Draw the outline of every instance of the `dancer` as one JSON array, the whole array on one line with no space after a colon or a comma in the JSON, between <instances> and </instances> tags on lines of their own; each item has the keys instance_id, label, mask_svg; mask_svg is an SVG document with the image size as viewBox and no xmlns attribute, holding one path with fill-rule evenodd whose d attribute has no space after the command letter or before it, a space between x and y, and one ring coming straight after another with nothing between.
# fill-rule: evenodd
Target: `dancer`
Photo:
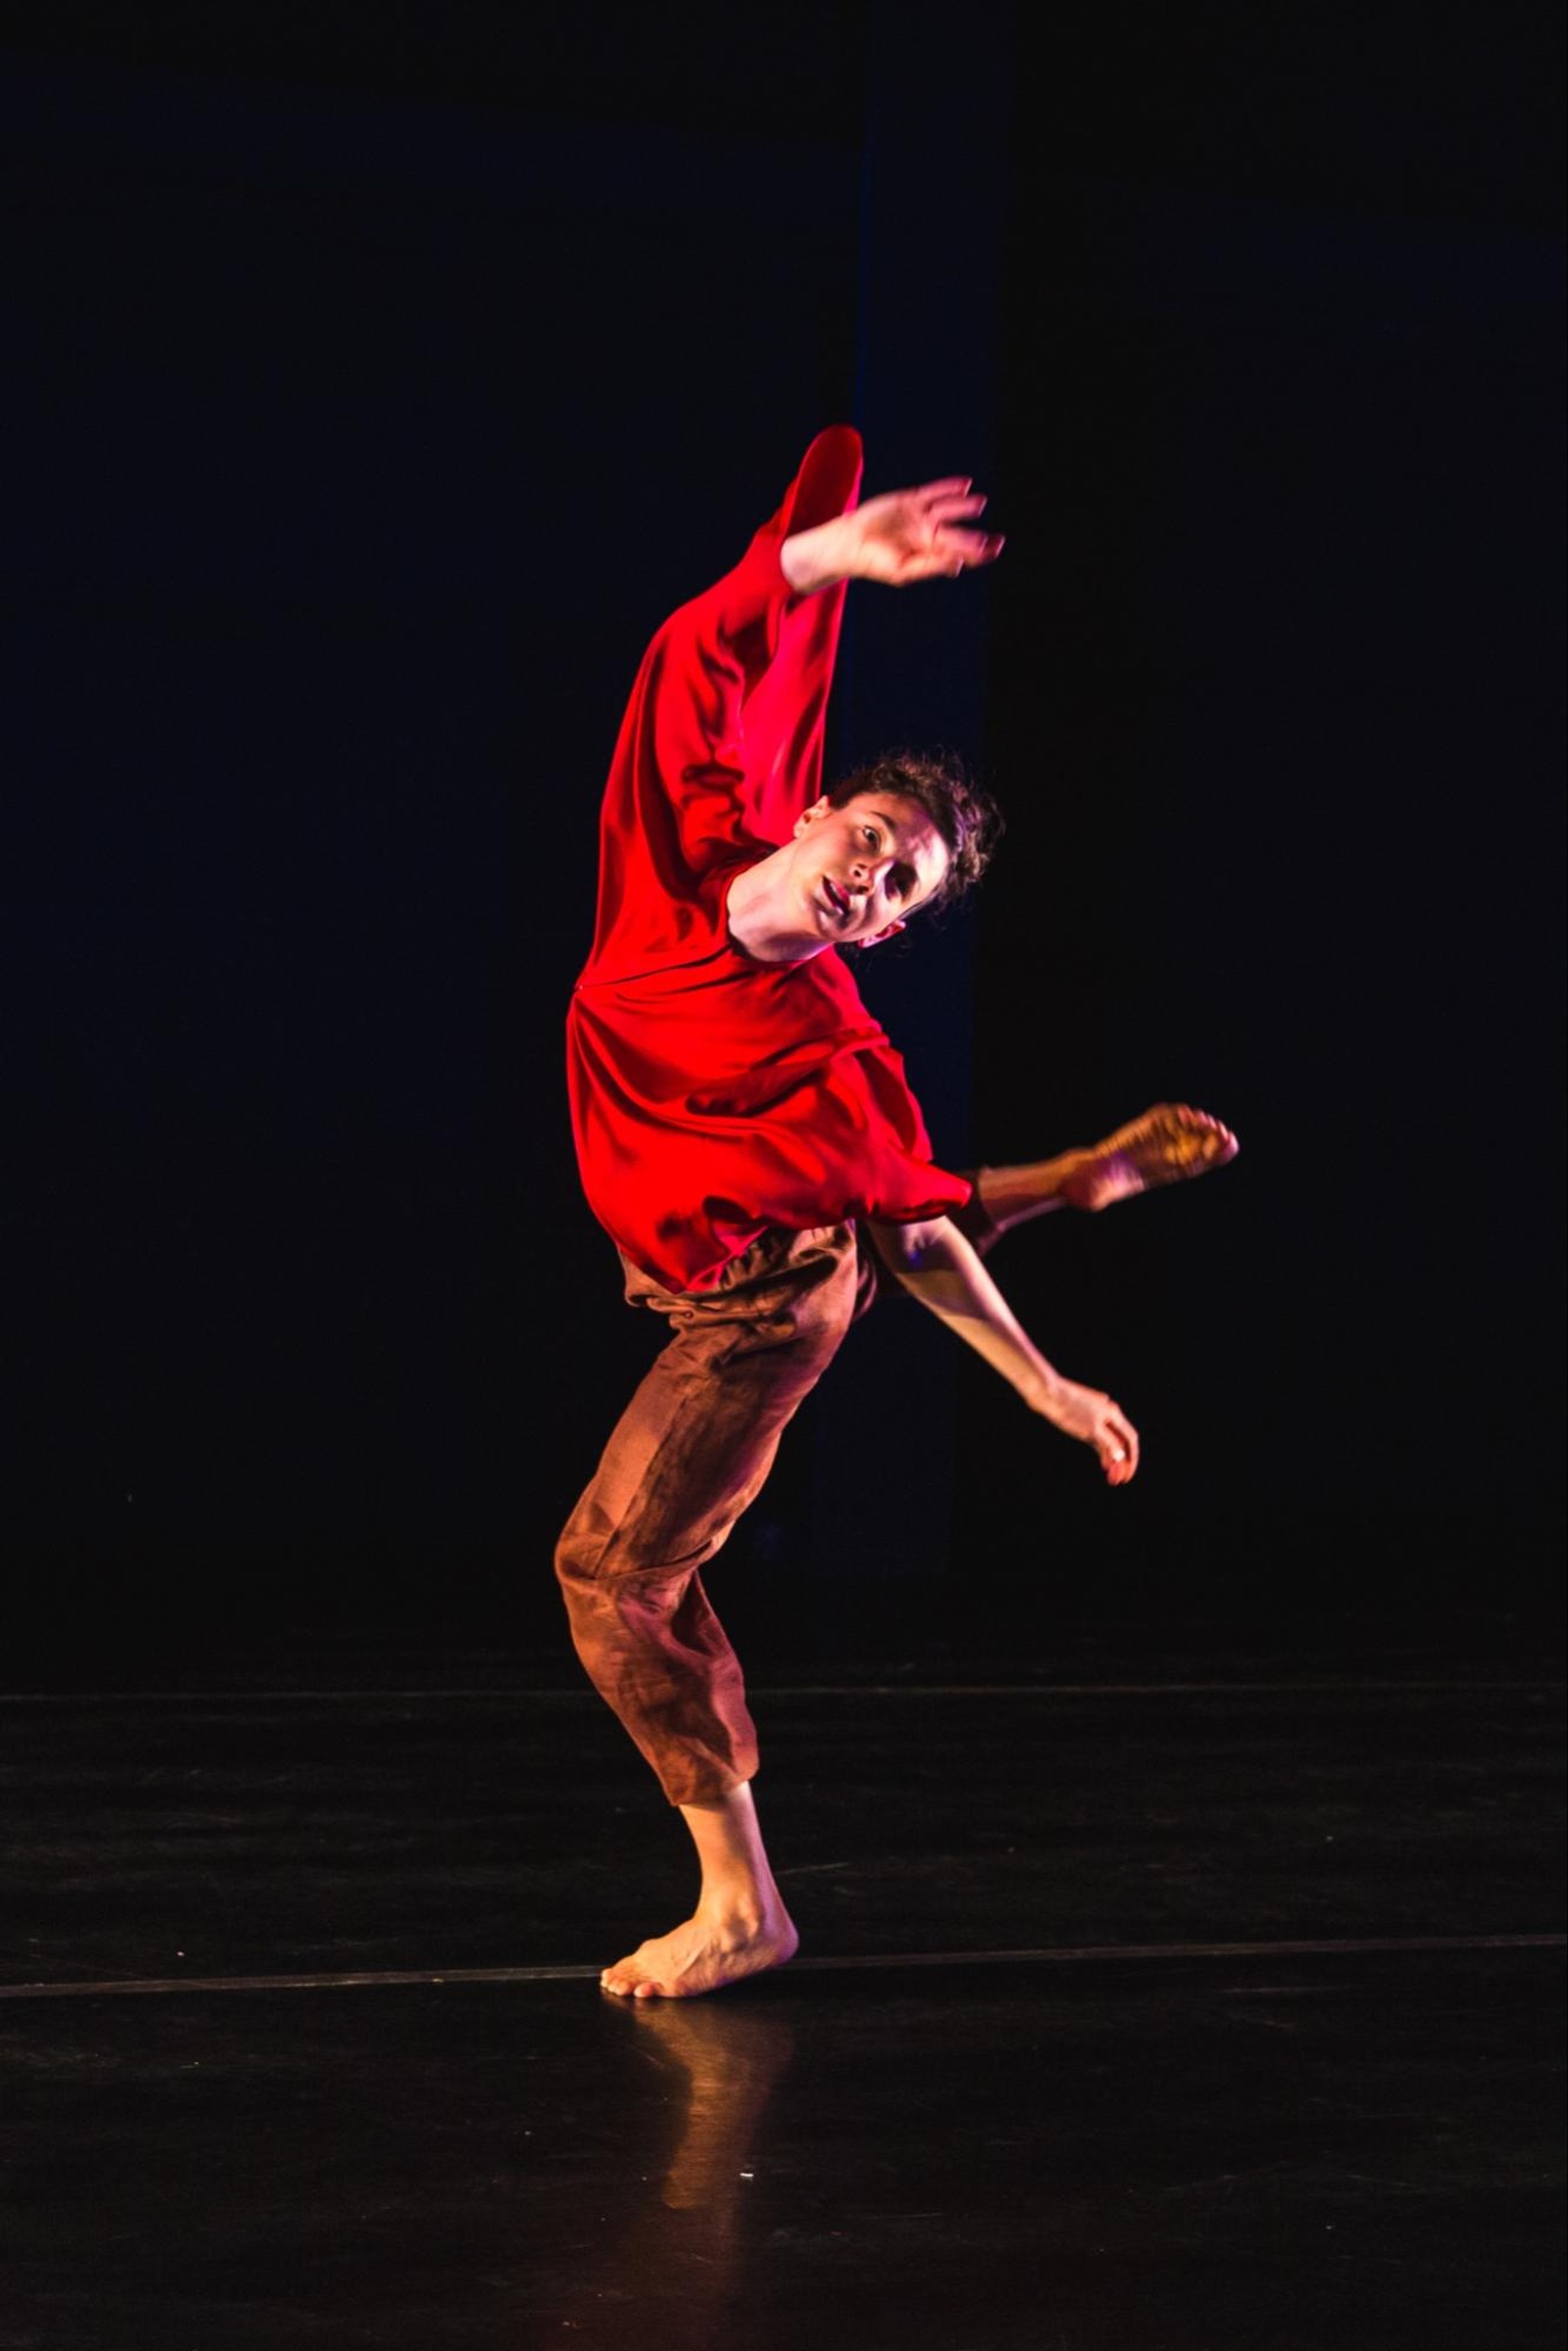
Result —
<instances>
[{"instance_id":1,"label":"dancer","mask_svg":"<svg viewBox=\"0 0 1568 2351\"><path fill-rule=\"evenodd\" d=\"M866 951L979 879L998 824L993 803L952 762L897 752L821 791L822 728L846 585L853 578L902 587L979 569L1001 553L968 478L946 477L857 504L862 460L858 434L835 426L813 441L781 506L733 571L665 622L646 653L623 720L603 806L596 935L569 1014L569 1082L580 1166L589 1203L619 1249L628 1301L664 1317L671 1335L619 1423L558 1547L557 1566L578 1656L685 1818L699 1856L702 1889L692 1918L603 1971L606 1991L639 1998L701 1994L788 1960L799 1947L761 1840L751 1789L758 1751L738 1665L699 1575L764 1483L784 1427L873 1294L877 1262L986 1359L1042 1418L1092 1449L1113 1487L1137 1472L1138 1432L1110 1395L1063 1377L1020 1327L982 1260L996 1238L1019 1222L1064 1206L1091 1211L1233 1157L1237 1142L1219 1122L1184 1105L1157 1105L1099 1144L1026 1165L955 1175L937 1169L899 1057L861 1001L844 950Z\"/></svg>"}]
</instances>

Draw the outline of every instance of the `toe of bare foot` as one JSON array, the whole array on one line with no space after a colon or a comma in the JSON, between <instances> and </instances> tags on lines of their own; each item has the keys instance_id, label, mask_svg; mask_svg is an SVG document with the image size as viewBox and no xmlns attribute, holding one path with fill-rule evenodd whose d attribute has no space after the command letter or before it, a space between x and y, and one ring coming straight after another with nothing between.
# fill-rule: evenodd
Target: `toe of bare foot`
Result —
<instances>
[{"instance_id":1,"label":"toe of bare foot","mask_svg":"<svg viewBox=\"0 0 1568 2351\"><path fill-rule=\"evenodd\" d=\"M747 1927L716 1924L712 1920L695 1917L668 1936L652 1939L601 1974L601 1989L617 1996L636 1999L685 1999L721 1989L749 1976L786 1963L797 1950L800 1938L782 1907Z\"/></svg>"}]
</instances>

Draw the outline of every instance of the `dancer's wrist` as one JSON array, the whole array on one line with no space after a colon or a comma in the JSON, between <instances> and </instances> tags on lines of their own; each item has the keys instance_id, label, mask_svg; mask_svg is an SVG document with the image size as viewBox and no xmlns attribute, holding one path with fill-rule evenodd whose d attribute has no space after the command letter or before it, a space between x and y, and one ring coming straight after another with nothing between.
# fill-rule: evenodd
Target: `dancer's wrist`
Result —
<instances>
[{"instance_id":1,"label":"dancer's wrist","mask_svg":"<svg viewBox=\"0 0 1568 2351\"><path fill-rule=\"evenodd\" d=\"M852 576L852 550L843 517L838 517L786 538L780 550L779 560L783 575L795 595L807 596L837 584Z\"/></svg>"}]
</instances>

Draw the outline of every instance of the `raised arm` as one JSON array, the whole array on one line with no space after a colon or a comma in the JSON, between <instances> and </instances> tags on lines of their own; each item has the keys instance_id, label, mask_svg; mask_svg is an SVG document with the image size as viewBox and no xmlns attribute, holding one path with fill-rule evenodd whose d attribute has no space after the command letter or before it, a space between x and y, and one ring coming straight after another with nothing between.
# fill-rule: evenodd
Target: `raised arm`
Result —
<instances>
[{"instance_id":1,"label":"raised arm","mask_svg":"<svg viewBox=\"0 0 1568 2351\"><path fill-rule=\"evenodd\" d=\"M1051 1364L1022 1329L973 1246L949 1218L942 1217L916 1224L872 1223L870 1228L879 1256L905 1288L988 1362L1016 1389L1029 1407L1066 1434L1093 1447L1112 1486L1125 1485L1137 1471L1140 1444L1135 1429L1108 1395L1067 1380Z\"/></svg>"},{"instance_id":2,"label":"raised arm","mask_svg":"<svg viewBox=\"0 0 1568 2351\"><path fill-rule=\"evenodd\" d=\"M953 476L876 496L848 512L787 538L780 553L780 568L796 595L808 595L855 578L897 586L959 573L994 561L1004 545L1003 537L968 527L987 506L985 496L975 495L970 478Z\"/></svg>"}]
</instances>

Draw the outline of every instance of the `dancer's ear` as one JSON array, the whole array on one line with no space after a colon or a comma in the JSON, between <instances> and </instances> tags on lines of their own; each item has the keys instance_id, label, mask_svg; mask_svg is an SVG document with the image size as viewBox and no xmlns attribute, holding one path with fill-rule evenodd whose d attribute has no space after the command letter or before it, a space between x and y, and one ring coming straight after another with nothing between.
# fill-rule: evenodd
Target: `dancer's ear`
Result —
<instances>
[{"instance_id":1,"label":"dancer's ear","mask_svg":"<svg viewBox=\"0 0 1568 2351\"><path fill-rule=\"evenodd\" d=\"M906 927L906 923L901 919L894 922L880 931L854 943L862 948L869 948L903 933Z\"/></svg>"},{"instance_id":2,"label":"dancer's ear","mask_svg":"<svg viewBox=\"0 0 1568 2351\"><path fill-rule=\"evenodd\" d=\"M814 823L822 820L831 811L831 803L824 794L799 817L793 828L793 837L800 838Z\"/></svg>"}]
</instances>

